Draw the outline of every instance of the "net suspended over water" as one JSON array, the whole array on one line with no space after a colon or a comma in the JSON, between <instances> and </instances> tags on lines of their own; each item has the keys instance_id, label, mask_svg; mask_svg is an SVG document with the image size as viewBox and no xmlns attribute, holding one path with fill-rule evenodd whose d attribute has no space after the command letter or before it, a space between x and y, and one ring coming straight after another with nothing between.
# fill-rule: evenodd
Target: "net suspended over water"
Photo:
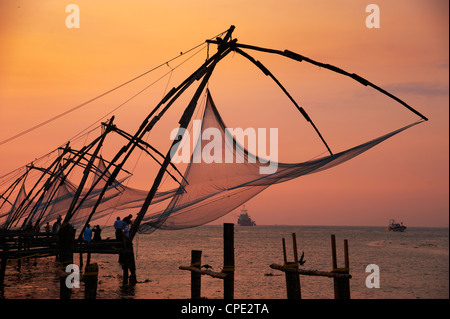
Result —
<instances>
[{"instance_id":1,"label":"net suspended over water","mask_svg":"<svg viewBox=\"0 0 450 319\"><path fill-rule=\"evenodd\" d=\"M269 162L249 152L240 144L224 123L208 90L206 104L201 127L201 135L208 131L221 133L214 135L214 160L208 163L204 159L200 159L211 141L199 137L182 183L168 205L163 211L147 214L140 226L140 232L152 232L155 228L168 229L181 229L205 224L219 218L232 211L271 185L287 181L301 176L318 172L328 169L349 160L402 131L419 123L417 122L365 143L342 152L306 162L289 164ZM268 170L270 166L277 169L272 173L264 174L264 169Z\"/></svg>"},{"instance_id":2,"label":"net suspended over water","mask_svg":"<svg viewBox=\"0 0 450 319\"><path fill-rule=\"evenodd\" d=\"M245 149L238 138L225 125L214 103L209 91L207 91L207 99L195 148L189 156L189 161L180 187L166 191L157 192L139 228L140 233L150 233L157 229L180 229L199 226L215 220L232 211L271 185L287 181L305 175L322 171L340 164L360 154L402 131L421 122L420 121L404 127L365 143L338 153L302 163L274 163L259 157ZM20 227L27 223L44 225L55 220L58 215L65 216L78 188L61 172L53 182L42 197L34 200L26 194L25 187L21 187L14 201L9 200L9 205L3 205L0 214L3 226ZM136 213L146 198L148 191L127 187L123 181L115 180L112 184L106 187L106 191L94 215L89 218L91 223L106 217ZM100 159L94 171L93 188L71 218L70 223L76 227L82 227L86 222L101 192L110 176L104 160ZM81 198L87 194L87 189L83 189ZM203 154L214 155L208 160ZM211 150L211 142L215 146Z\"/></svg>"},{"instance_id":3,"label":"net suspended over water","mask_svg":"<svg viewBox=\"0 0 450 319\"><path fill-rule=\"evenodd\" d=\"M400 99L362 77L326 63L322 63L288 50L276 50L238 43L232 36L234 25L213 40L206 40L207 44L217 44L217 53L207 57L206 61L180 84L167 92L163 98L145 118L134 135L121 130L113 123L114 116L105 123L101 135L75 152L72 148L73 140L57 150L63 152L49 165L27 165L24 174L22 169L6 175L8 184L10 176L19 177L0 192L0 227L7 229L17 228L22 229L28 225L44 225L60 215L65 222L83 230L89 222L107 225L99 220L113 222L116 216L132 214L137 217L130 230L130 239L137 232L150 233L157 229L180 229L198 226L215 220L232 211L271 185L287 181L301 176L318 172L338 165L360 154L400 132L423 121L417 122L355 147L333 154L317 128L304 109L300 107L283 86L267 68L243 50L258 51L283 56L295 61L309 63L353 79L362 85L371 87L399 103L423 119L427 118ZM194 131L196 126L191 122L199 97L203 93L216 65L231 52L237 53L247 59L278 85L306 120L310 123L331 155L301 163L277 163L257 156L255 147L245 148L245 142L225 126L208 90L205 107L198 135L194 150L187 154L188 164L183 175L171 164L172 156L162 154L143 139L178 98L194 83L200 83L180 119L179 135L173 142L172 149L182 144L182 131L191 123ZM122 167L134 151L141 149L161 165L150 190L141 190L129 187L117 176L126 170ZM106 137L111 131L128 140L110 161L102 159L99 155ZM176 188L166 191L159 190L161 182L166 173L180 184ZM148 71L70 110L74 110L130 83L152 71ZM66 114L66 112L0 143L4 143ZM176 178L177 174L182 175L181 181ZM0 179L0 187L6 184ZM172 174L169 169L175 169L176 173ZM147 87L132 98L144 91Z\"/></svg>"}]
</instances>

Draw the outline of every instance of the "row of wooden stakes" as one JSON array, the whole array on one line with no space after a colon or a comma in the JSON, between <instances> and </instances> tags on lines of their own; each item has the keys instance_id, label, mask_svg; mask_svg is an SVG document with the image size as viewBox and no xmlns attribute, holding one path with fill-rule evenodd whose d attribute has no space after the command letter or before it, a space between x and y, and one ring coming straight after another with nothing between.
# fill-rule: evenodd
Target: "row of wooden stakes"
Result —
<instances>
[{"instance_id":1,"label":"row of wooden stakes","mask_svg":"<svg viewBox=\"0 0 450 319\"><path fill-rule=\"evenodd\" d=\"M348 241L344 239L344 268L337 268L336 240L334 234L331 235L332 259L332 271L307 270L299 268L299 261L297 247L296 234L292 232L294 262L288 262L287 258L285 238L282 238L284 265L275 264L271 264L270 268L284 272L286 277L286 285L287 299L302 299L300 280L300 275L311 276L317 276L333 278L334 284L334 295L335 299L350 299L350 282L348 245ZM208 269L202 269L201 262L201 258L202 250L191 250L191 264L188 266L179 266L179 269L186 270L191 272L191 299L197 299L201 298L201 276L206 275L223 280L224 284L224 299L234 299L234 274L235 270L234 249L234 224L230 223L224 223L224 265L221 272L215 272Z\"/></svg>"}]
</instances>

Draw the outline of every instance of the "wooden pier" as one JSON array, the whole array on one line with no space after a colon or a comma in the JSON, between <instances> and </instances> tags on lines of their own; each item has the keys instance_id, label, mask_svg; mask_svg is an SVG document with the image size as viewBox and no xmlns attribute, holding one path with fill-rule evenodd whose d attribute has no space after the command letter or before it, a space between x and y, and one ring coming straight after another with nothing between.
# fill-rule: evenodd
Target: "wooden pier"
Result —
<instances>
[{"instance_id":1,"label":"wooden pier","mask_svg":"<svg viewBox=\"0 0 450 319\"><path fill-rule=\"evenodd\" d=\"M66 267L71 264L74 264L74 254L79 254L79 262L77 265L81 273L85 279L86 291L86 298L95 299L98 276L98 264L91 262L91 254L114 254L119 255L123 271L123 284L134 284L137 282L136 277L136 270L133 246L132 242L128 240L121 241L108 239L99 241L93 241L88 243L75 239L75 230L72 226L68 225L61 228L58 234L54 234L43 232L36 233L28 231L4 230L0 231L0 255L1 259L0 268L0 294L4 289L4 283L7 261L16 261L20 264L22 260L29 258L40 258L54 256L59 265L55 272L60 276L60 299L69 299L72 291L66 287L65 280L69 273L66 272ZM85 268L83 273L83 253L87 256Z\"/></svg>"}]
</instances>

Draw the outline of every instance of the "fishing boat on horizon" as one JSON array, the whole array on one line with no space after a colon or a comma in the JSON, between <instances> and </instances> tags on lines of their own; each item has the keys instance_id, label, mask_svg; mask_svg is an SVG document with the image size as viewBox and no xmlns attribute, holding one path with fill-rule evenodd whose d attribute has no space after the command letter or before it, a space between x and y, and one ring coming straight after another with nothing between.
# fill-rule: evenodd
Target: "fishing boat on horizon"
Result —
<instances>
[{"instance_id":1,"label":"fishing boat on horizon","mask_svg":"<svg viewBox=\"0 0 450 319\"><path fill-rule=\"evenodd\" d=\"M248 210L244 207L246 206L244 205L238 218L237 224L240 226L256 226L256 223L251 218L248 214Z\"/></svg>"},{"instance_id":2,"label":"fishing boat on horizon","mask_svg":"<svg viewBox=\"0 0 450 319\"><path fill-rule=\"evenodd\" d=\"M407 227L403 225L403 222L398 223L393 219L391 219L388 226L386 230L390 232L403 232L405 231Z\"/></svg>"}]
</instances>

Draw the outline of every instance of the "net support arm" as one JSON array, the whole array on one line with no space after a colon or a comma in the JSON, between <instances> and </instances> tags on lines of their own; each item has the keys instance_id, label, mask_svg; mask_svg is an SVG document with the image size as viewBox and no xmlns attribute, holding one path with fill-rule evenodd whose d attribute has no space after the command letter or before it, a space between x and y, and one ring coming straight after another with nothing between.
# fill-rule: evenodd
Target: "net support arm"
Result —
<instances>
[{"instance_id":1,"label":"net support arm","mask_svg":"<svg viewBox=\"0 0 450 319\"><path fill-rule=\"evenodd\" d=\"M259 68L266 76L270 76L273 80L282 90L292 102L298 110L313 127L316 132L326 147L329 153L333 156L333 153L320 132L314 123L304 109L304 108L299 106L298 104L284 87L278 80L261 62L256 60L248 54L238 48L235 48L235 51L243 56L249 60Z\"/></svg>"},{"instance_id":2,"label":"net support arm","mask_svg":"<svg viewBox=\"0 0 450 319\"><path fill-rule=\"evenodd\" d=\"M236 43L235 46L236 48L240 48L253 50L267 53L276 54L290 58L299 62L306 62L332 71L351 78L361 84L365 86L369 86L399 103L415 114L423 119L423 120L428 121L428 118L399 98L389 92L378 86L372 83L366 79L354 73L351 73L330 64L327 64L320 62L314 60L294 52L287 50L278 50L274 49L266 48L245 44L240 43ZM212 43L219 44L219 42L214 40L208 40L207 43Z\"/></svg>"},{"instance_id":3,"label":"net support arm","mask_svg":"<svg viewBox=\"0 0 450 319\"><path fill-rule=\"evenodd\" d=\"M194 95L185 110L179 122L180 125L177 138L173 142L171 147L167 153L153 184L147 196L130 229L130 240L132 240L137 232L140 224L144 217L153 199L170 162L171 162L172 147L178 147L179 143L183 137L184 132L192 117L196 107L199 98L209 80L210 77L217 63L231 51L228 46L218 50L218 54L214 59L210 65L206 67L205 73L203 73L203 78Z\"/></svg>"},{"instance_id":4,"label":"net support arm","mask_svg":"<svg viewBox=\"0 0 450 319\"><path fill-rule=\"evenodd\" d=\"M149 148L155 152L163 158L165 156L161 153L155 148L146 142L142 140L141 140L134 142L136 143L138 148L145 152L154 160L160 165L162 165L162 164L154 155L149 152L147 148ZM120 135L128 139L132 139L132 136L128 133L120 129L116 128L114 130ZM182 174L172 162L170 162L171 167L175 169L175 170L181 177L186 184L188 184L187 180L186 180ZM168 171L170 170L166 170L170 177L176 182L184 189L184 188L181 182L177 180L175 176Z\"/></svg>"}]
</instances>

